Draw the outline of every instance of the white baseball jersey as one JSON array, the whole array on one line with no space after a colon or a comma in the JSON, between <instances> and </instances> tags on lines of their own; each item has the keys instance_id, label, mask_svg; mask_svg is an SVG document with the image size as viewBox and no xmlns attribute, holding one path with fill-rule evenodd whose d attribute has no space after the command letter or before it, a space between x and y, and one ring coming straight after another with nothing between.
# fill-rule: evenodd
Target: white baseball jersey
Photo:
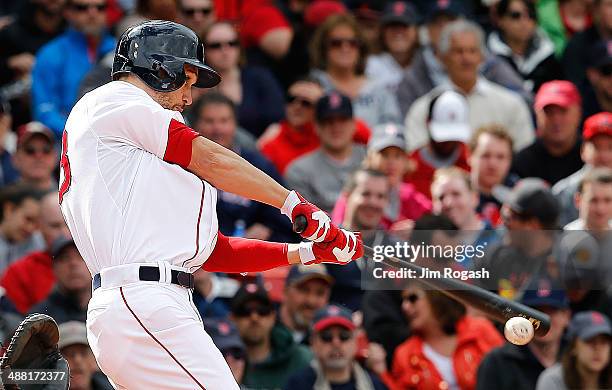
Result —
<instances>
[{"instance_id":1,"label":"white baseball jersey","mask_svg":"<svg viewBox=\"0 0 612 390\"><path fill-rule=\"evenodd\" d=\"M165 261L195 271L208 257L215 245L218 228L216 213L216 189L183 168L188 164L194 132L185 126L181 113L163 108L144 91L124 81L113 81L87 94L75 105L67 120L63 141L60 184L60 196L61 210L76 244L93 276L105 267L134 263Z\"/></svg>"}]
</instances>

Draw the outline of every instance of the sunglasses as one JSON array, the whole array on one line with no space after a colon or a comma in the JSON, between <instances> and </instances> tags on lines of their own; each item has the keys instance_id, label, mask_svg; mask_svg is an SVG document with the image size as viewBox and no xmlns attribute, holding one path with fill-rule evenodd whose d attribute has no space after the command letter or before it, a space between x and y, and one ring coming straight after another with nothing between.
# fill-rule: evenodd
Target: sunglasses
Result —
<instances>
[{"instance_id":1,"label":"sunglasses","mask_svg":"<svg viewBox=\"0 0 612 390\"><path fill-rule=\"evenodd\" d=\"M523 18L527 18L533 20L537 17L536 16L533 12L529 11L530 12L512 11L511 11L506 14L510 19L515 20L519 20Z\"/></svg>"},{"instance_id":2,"label":"sunglasses","mask_svg":"<svg viewBox=\"0 0 612 390\"><path fill-rule=\"evenodd\" d=\"M182 8L181 10L183 14L187 16L192 17L197 13L201 13L202 15L207 16L211 14L213 10L212 8Z\"/></svg>"},{"instance_id":3,"label":"sunglasses","mask_svg":"<svg viewBox=\"0 0 612 390\"><path fill-rule=\"evenodd\" d=\"M72 3L71 6L73 10L80 12L84 12L89 10L90 9L94 9L100 12L104 11L108 8L106 3L96 4L88 4L76 3Z\"/></svg>"},{"instance_id":4,"label":"sunglasses","mask_svg":"<svg viewBox=\"0 0 612 390\"><path fill-rule=\"evenodd\" d=\"M344 46L345 44L352 48L358 48L360 45L358 40L354 38L333 38L329 40L329 47L334 48L340 48Z\"/></svg>"},{"instance_id":5,"label":"sunglasses","mask_svg":"<svg viewBox=\"0 0 612 390\"><path fill-rule=\"evenodd\" d=\"M23 150L28 156L32 156L37 154L39 153L44 155L48 155L52 153L53 149L51 146L45 146L40 148L36 148L31 146L25 146Z\"/></svg>"},{"instance_id":6,"label":"sunglasses","mask_svg":"<svg viewBox=\"0 0 612 390\"><path fill-rule=\"evenodd\" d=\"M612 73L612 64L608 64L598 68L599 71L602 75L603 76L607 77L611 75Z\"/></svg>"},{"instance_id":7,"label":"sunglasses","mask_svg":"<svg viewBox=\"0 0 612 390\"><path fill-rule=\"evenodd\" d=\"M299 103L303 108L310 108L314 107L314 103L308 100L298 96L292 95L288 95L286 99L287 103L291 104L295 102Z\"/></svg>"},{"instance_id":8,"label":"sunglasses","mask_svg":"<svg viewBox=\"0 0 612 390\"><path fill-rule=\"evenodd\" d=\"M249 307L243 307L238 309L234 312L234 316L244 318L252 316L253 313L257 313L261 317L267 316L271 314L274 308L267 306L253 306Z\"/></svg>"},{"instance_id":9,"label":"sunglasses","mask_svg":"<svg viewBox=\"0 0 612 390\"><path fill-rule=\"evenodd\" d=\"M224 357L230 356L232 357L236 360L246 360L246 353L242 349L236 348L229 348L231 349L224 350L223 353Z\"/></svg>"},{"instance_id":10,"label":"sunglasses","mask_svg":"<svg viewBox=\"0 0 612 390\"><path fill-rule=\"evenodd\" d=\"M330 330L322 330L318 335L319 339L325 343L331 343L337 335L341 342L345 342L353 338L352 332L348 330L341 330L337 333Z\"/></svg>"},{"instance_id":11,"label":"sunglasses","mask_svg":"<svg viewBox=\"0 0 612 390\"><path fill-rule=\"evenodd\" d=\"M411 304L415 304L420 298L420 295L415 293L413 293L402 297L402 301L407 301L411 303Z\"/></svg>"},{"instance_id":12,"label":"sunglasses","mask_svg":"<svg viewBox=\"0 0 612 390\"><path fill-rule=\"evenodd\" d=\"M230 40L232 41L218 42L209 42L206 46L208 49L213 50L218 50L225 46L228 47L234 48L239 47L239 43L240 44L238 40Z\"/></svg>"}]
</instances>

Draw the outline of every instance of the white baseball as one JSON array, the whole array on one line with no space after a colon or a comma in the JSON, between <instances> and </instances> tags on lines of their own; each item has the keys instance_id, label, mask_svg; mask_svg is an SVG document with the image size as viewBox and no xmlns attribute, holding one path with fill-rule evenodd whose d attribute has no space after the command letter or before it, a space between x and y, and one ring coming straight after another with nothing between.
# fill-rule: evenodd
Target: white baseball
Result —
<instances>
[{"instance_id":1,"label":"white baseball","mask_svg":"<svg viewBox=\"0 0 612 390\"><path fill-rule=\"evenodd\" d=\"M533 339L534 333L534 329L532 323L528 319L521 317L513 317L506 322L504 329L504 334L507 340L512 343L516 345L524 345L528 343Z\"/></svg>"}]
</instances>

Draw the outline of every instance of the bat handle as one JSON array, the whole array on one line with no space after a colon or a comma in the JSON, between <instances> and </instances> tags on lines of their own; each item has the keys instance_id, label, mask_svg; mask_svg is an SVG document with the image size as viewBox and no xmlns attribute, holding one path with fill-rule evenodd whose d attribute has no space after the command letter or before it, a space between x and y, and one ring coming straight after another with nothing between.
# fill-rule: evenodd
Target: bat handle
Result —
<instances>
[{"instance_id":1,"label":"bat handle","mask_svg":"<svg viewBox=\"0 0 612 390\"><path fill-rule=\"evenodd\" d=\"M303 233L306 229L308 224L307 219L304 215L297 215L294 220L293 223L293 231L299 234Z\"/></svg>"}]
</instances>

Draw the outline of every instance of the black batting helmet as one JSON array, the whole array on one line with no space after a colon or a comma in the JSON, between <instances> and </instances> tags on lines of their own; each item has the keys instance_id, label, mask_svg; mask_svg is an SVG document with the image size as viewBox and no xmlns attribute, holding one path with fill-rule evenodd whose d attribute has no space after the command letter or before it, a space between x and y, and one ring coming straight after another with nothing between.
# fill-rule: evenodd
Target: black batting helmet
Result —
<instances>
[{"instance_id":1,"label":"black batting helmet","mask_svg":"<svg viewBox=\"0 0 612 390\"><path fill-rule=\"evenodd\" d=\"M204 49L197 35L190 29L180 24L171 21L154 20L141 23L126 30L120 38L116 48L111 74L112 78L116 80L118 75L131 72L137 75L149 86L156 91L165 92L173 91L181 87L187 78L184 69L185 64L193 65L199 69L197 82L193 85L202 88L208 88L213 87L219 83L221 79L218 73L204 64Z\"/></svg>"}]
</instances>

